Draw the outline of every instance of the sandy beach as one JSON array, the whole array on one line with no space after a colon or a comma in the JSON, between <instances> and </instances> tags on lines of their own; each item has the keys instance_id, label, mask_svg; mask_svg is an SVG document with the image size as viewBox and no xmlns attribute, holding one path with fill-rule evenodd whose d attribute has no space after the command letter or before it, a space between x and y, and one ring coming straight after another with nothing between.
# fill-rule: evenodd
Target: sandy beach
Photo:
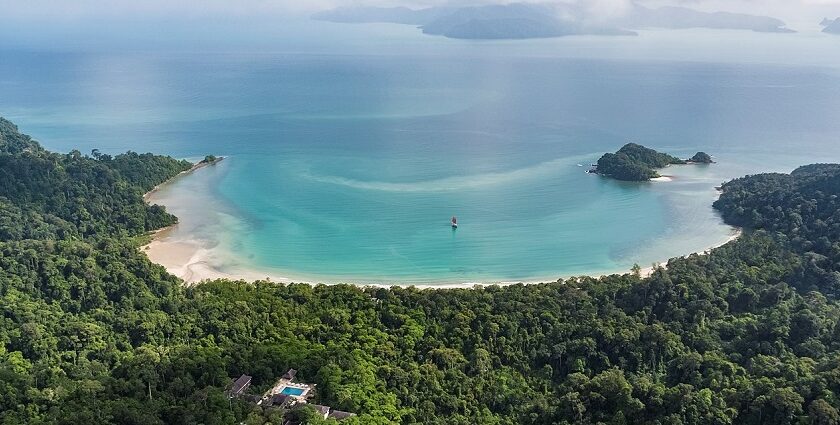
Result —
<instances>
[{"instance_id":1,"label":"sandy beach","mask_svg":"<svg viewBox=\"0 0 840 425\"><path fill-rule=\"evenodd\" d=\"M157 231L154 235L152 242L140 248L152 261L165 267L167 271L183 280L186 286L193 285L206 280L222 279L251 281L264 280L281 283L301 283L313 284L323 283L313 279L295 278L257 271L237 268L224 271L215 266L214 250L203 247L199 241L187 241L173 240L170 235L177 225ZM397 286L415 287L422 289L439 289L468 288L479 286L526 284L537 284L583 276L601 277L614 274L631 273L629 269L610 271L594 271L590 273L534 279L523 281L471 282L431 284L391 283L363 283L362 286L386 287ZM730 237L719 244L695 253L702 254L737 239L742 233L741 229L733 228ZM651 275L658 265L641 268L641 276L646 277ZM347 279L347 283L352 283L352 279ZM667 264L667 258L661 264Z\"/></svg>"},{"instance_id":2,"label":"sandy beach","mask_svg":"<svg viewBox=\"0 0 840 425\"><path fill-rule=\"evenodd\" d=\"M151 261L165 267L168 272L184 280L185 284L189 285L206 280L223 279L256 281L269 279L278 282L291 282L291 279L285 277L268 275L254 271L244 270L237 270L229 272L224 272L218 269L214 264L213 250L203 246L200 241L191 241L175 240L171 236L178 224L155 232L153 239L150 243L141 247L141 251L145 253Z\"/></svg>"},{"instance_id":3,"label":"sandy beach","mask_svg":"<svg viewBox=\"0 0 840 425\"><path fill-rule=\"evenodd\" d=\"M161 188L171 183L177 179L183 177L192 173L200 169L211 165L215 165L225 159L224 157L218 157L215 161L211 162L202 162L204 161L197 162L189 169L181 172L167 181L160 184L151 189L151 190L143 195L143 199L148 202L154 194L158 192ZM161 229L160 231L166 229Z\"/></svg>"},{"instance_id":4,"label":"sandy beach","mask_svg":"<svg viewBox=\"0 0 840 425\"><path fill-rule=\"evenodd\" d=\"M280 283L320 283L357 282L361 285L386 287L395 286L413 286L419 288L439 289L448 288L466 288L489 285L532 284L555 281L574 277L587 276L599 277L614 274L630 273L630 268L622 270L591 270L573 275L560 273L553 276L538 276L524 280L508 281L475 281L427 283L423 281L414 283L410 282L396 283L374 279L369 280L356 278L339 279L297 275L291 272L272 270L264 270L251 266L247 259L238 257L236 252L227 252L219 247L217 242L206 240L194 223L188 224L185 219L185 224L177 224L155 232L150 243L139 248L148 256L151 261L163 266L167 271L183 280L186 285L192 285L205 280L223 279L252 281L261 280L269 280ZM144 195L146 201L152 203L165 203L170 195L166 189L184 176L200 170L210 164L199 163ZM180 201L192 205L198 203L211 202L205 197L191 197L194 191L178 194ZM702 253L733 240L741 234L740 230L732 228L729 237L716 245L706 248L696 253ZM655 264L641 270L643 276L649 276L655 269ZM661 176L653 181L664 182L673 180L672 176ZM662 260L663 265L671 257L691 254L677 252ZM229 224L225 227L231 231L235 231Z\"/></svg>"},{"instance_id":5,"label":"sandy beach","mask_svg":"<svg viewBox=\"0 0 840 425\"><path fill-rule=\"evenodd\" d=\"M268 279L279 282L292 282L288 278L277 276L269 276L257 272L244 270L229 273L223 272L214 267L211 260L212 250L201 247L199 243L167 240L165 232L161 232L160 236L156 235L154 241L140 248L151 261L165 267L168 272L184 280L185 284L189 285L206 280L223 279L255 281Z\"/></svg>"}]
</instances>

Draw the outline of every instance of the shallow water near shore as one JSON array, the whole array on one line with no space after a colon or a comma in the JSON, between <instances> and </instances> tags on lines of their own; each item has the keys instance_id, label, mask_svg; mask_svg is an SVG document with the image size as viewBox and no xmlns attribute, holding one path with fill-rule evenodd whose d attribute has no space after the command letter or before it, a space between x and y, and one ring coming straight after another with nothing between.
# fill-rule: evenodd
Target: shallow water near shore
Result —
<instances>
[{"instance_id":1,"label":"shallow water near shore","mask_svg":"<svg viewBox=\"0 0 840 425\"><path fill-rule=\"evenodd\" d=\"M152 258L189 281L220 277L336 283L401 284L434 285L487 282L544 281L566 276L627 271L635 262L643 266L718 245L731 237L733 229L723 225L711 206L718 193L714 188L718 174L713 166L694 165L667 168L671 182L623 183L585 173L575 160L591 158L587 155L498 176L465 178L471 188L466 189L428 182L390 186L368 183L357 189L335 190L327 203L315 196L319 190L308 185L337 185L295 170L299 159L288 164L272 159L284 173L273 171L261 179L250 174L266 159L235 156L166 185L152 195L149 201L162 204L181 217L181 224L166 232L152 248ZM528 210L533 197L553 196L566 201L548 203L545 211ZM399 215L372 222L367 216L388 203ZM448 224L447 209L461 210L459 229L453 230ZM284 207L280 200L293 200L297 208ZM375 200L368 192L375 191L379 198ZM254 184L260 181L284 184ZM315 223L301 226L299 221Z\"/></svg>"},{"instance_id":2,"label":"shallow water near shore","mask_svg":"<svg viewBox=\"0 0 840 425\"><path fill-rule=\"evenodd\" d=\"M711 206L721 182L750 173L791 170L801 164L840 160L840 74L836 63L784 63L779 47L833 57L833 45L794 34L781 45L775 35L726 34L750 46L750 61L735 53L691 48L693 32L672 33L688 38L671 42L659 33L644 33L634 40L586 37L516 42L476 42L444 40L393 27L371 26L367 35L348 37L353 44L341 44L343 32L359 31L357 27L333 27L335 43L314 53L194 54L110 52L16 54L17 61L0 63L0 111L53 150L150 151L189 158L212 154L228 156L223 162L177 179L149 197L180 217L180 224L160 238L151 256L180 275L194 279L219 276L334 282L425 284L551 280L561 276L617 272L704 250L728 239L733 229L723 224ZM584 173L603 152L614 151L630 140L685 158L702 149L715 156L718 164L670 167L662 172L673 177L669 182L624 183ZM649 57L644 43L674 44L658 57ZM453 231L448 222L458 216L460 227Z\"/></svg>"}]
</instances>

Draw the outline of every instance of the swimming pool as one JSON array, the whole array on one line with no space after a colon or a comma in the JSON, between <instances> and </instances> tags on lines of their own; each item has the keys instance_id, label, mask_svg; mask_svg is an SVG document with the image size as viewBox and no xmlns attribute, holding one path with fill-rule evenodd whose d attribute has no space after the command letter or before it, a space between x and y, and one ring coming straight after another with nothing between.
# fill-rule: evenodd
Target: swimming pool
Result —
<instances>
[{"instance_id":1,"label":"swimming pool","mask_svg":"<svg viewBox=\"0 0 840 425\"><path fill-rule=\"evenodd\" d=\"M289 387L285 387L281 390L280 394L288 395L293 396L299 396L303 394L305 390L301 388Z\"/></svg>"}]
</instances>

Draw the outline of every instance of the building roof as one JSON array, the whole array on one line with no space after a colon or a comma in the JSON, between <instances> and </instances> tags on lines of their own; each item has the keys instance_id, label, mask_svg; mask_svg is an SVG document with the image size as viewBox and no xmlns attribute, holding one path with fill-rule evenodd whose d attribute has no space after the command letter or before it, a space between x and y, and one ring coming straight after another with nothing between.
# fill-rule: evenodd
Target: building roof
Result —
<instances>
[{"instance_id":1,"label":"building roof","mask_svg":"<svg viewBox=\"0 0 840 425\"><path fill-rule=\"evenodd\" d=\"M335 410L331 410L331 411L328 416L331 418L339 420L347 418L356 415L353 413Z\"/></svg>"},{"instance_id":2,"label":"building roof","mask_svg":"<svg viewBox=\"0 0 840 425\"><path fill-rule=\"evenodd\" d=\"M281 405L285 403L289 398L289 396L284 394L275 394L271 397L270 401L270 405Z\"/></svg>"},{"instance_id":3,"label":"building roof","mask_svg":"<svg viewBox=\"0 0 840 425\"><path fill-rule=\"evenodd\" d=\"M295 378L297 371L294 369L290 369L281 377L284 379L292 380Z\"/></svg>"},{"instance_id":4,"label":"building roof","mask_svg":"<svg viewBox=\"0 0 840 425\"><path fill-rule=\"evenodd\" d=\"M309 406L313 407L317 411L326 417L330 411L330 407L321 405L310 404Z\"/></svg>"},{"instance_id":5,"label":"building roof","mask_svg":"<svg viewBox=\"0 0 840 425\"><path fill-rule=\"evenodd\" d=\"M241 394L247 389L251 382L252 378L251 376L246 375L242 374L236 381L235 380L231 389L231 393L237 395Z\"/></svg>"}]
</instances>

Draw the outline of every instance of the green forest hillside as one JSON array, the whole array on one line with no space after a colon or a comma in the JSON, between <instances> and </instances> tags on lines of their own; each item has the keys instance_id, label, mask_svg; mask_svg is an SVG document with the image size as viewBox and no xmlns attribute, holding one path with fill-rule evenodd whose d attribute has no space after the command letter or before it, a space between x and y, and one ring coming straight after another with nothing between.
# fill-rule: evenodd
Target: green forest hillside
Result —
<instances>
[{"instance_id":1,"label":"green forest hillside","mask_svg":"<svg viewBox=\"0 0 840 425\"><path fill-rule=\"evenodd\" d=\"M673 259L647 279L631 274L530 285L440 290L213 281L187 288L139 252L136 237L176 220L159 207L143 204L144 191L188 168L191 164L153 155L63 155L46 152L5 120L0 125L0 424L280 424L280 415L223 395L231 377L252 374L254 391L264 389L289 368L297 368L300 381L316 383L319 402L359 415L341 423L400 424L840 424L840 304L837 299L840 265L839 165L806 166L790 174L754 175L726 184L716 205L727 221L750 229L738 240L706 254Z\"/></svg>"},{"instance_id":2,"label":"green forest hillside","mask_svg":"<svg viewBox=\"0 0 840 425\"><path fill-rule=\"evenodd\" d=\"M657 170L673 165L698 164L714 164L712 157L704 152L698 152L686 161L668 154L662 153L635 143L627 143L615 153L606 153L598 160L594 169L590 171L601 175L624 181L648 181L654 178L661 177Z\"/></svg>"},{"instance_id":3,"label":"green forest hillside","mask_svg":"<svg viewBox=\"0 0 840 425\"><path fill-rule=\"evenodd\" d=\"M598 174L625 181L646 181L660 176L657 170L672 164L685 164L685 161L665 153L661 153L641 145L633 143L627 143L615 153L606 153L598 160L596 170Z\"/></svg>"}]
</instances>

